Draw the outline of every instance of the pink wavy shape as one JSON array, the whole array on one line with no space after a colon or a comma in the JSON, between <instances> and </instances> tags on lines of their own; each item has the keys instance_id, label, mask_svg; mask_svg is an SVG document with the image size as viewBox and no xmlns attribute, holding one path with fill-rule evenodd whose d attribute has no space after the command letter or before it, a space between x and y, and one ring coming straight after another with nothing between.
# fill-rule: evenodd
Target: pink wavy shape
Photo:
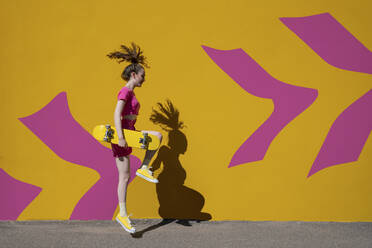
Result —
<instances>
[{"instance_id":1,"label":"pink wavy shape","mask_svg":"<svg viewBox=\"0 0 372 248\"><path fill-rule=\"evenodd\" d=\"M358 40L350 33L335 19L328 13L325 13L317 15L297 18L279 18L282 22L317 53L321 58L331 65L341 69L372 74L372 53ZM358 158L369 135L371 128L371 118L370 111L372 107L370 91L364 95L348 107L336 120L333 124L309 172L308 177L323 169L334 165L356 161Z\"/></svg>"},{"instance_id":2,"label":"pink wavy shape","mask_svg":"<svg viewBox=\"0 0 372 248\"><path fill-rule=\"evenodd\" d=\"M43 108L37 112L29 116L18 119L25 125L51 149L55 153L61 158L69 162L81 165L95 170L100 174L101 178L97 181L79 201L71 214L70 219L83 220L89 220L93 219L104 220L111 220L117 205L117 192L118 178L116 165L111 150L102 145L89 134L72 116L68 106L66 92L61 92L49 103ZM135 176L135 172L139 167L141 163L137 157L131 156L131 182Z\"/></svg>"},{"instance_id":3,"label":"pink wavy shape","mask_svg":"<svg viewBox=\"0 0 372 248\"><path fill-rule=\"evenodd\" d=\"M372 117L371 113L372 107L372 90L369 90L368 92L352 104L340 114L333 124L316 158L308 175L308 177L325 168L336 165L349 162L357 161L370 133L372 129Z\"/></svg>"},{"instance_id":4,"label":"pink wavy shape","mask_svg":"<svg viewBox=\"0 0 372 248\"><path fill-rule=\"evenodd\" d=\"M22 212L36 197L40 193L42 189L39 187L26 183L25 183L13 178L2 169L0 167L0 197L1 201L0 208L0 220L16 220Z\"/></svg>"},{"instance_id":5,"label":"pink wavy shape","mask_svg":"<svg viewBox=\"0 0 372 248\"><path fill-rule=\"evenodd\" d=\"M236 166L237 165L254 161L263 160L268 148L273 140L284 127L312 104L316 99L318 94L316 89L306 88L287 84L274 78L269 74L247 54L241 49L237 49L225 51L211 48L206 46L202 46L205 51L214 62L237 83L245 90L251 94L258 97L272 99L274 106L274 110L270 117L253 133L235 153L228 167Z\"/></svg>"},{"instance_id":6,"label":"pink wavy shape","mask_svg":"<svg viewBox=\"0 0 372 248\"><path fill-rule=\"evenodd\" d=\"M368 49L334 18L328 13L325 13L317 15L305 17L287 18L279 18L283 23L301 39L324 60L331 65L342 69L372 74L372 53Z\"/></svg>"}]
</instances>

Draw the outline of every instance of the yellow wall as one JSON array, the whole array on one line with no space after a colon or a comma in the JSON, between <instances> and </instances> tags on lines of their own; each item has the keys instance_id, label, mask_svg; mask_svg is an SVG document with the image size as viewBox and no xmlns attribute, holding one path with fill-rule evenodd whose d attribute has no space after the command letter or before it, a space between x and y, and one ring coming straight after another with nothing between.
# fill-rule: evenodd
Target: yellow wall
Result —
<instances>
[{"instance_id":1,"label":"yellow wall","mask_svg":"<svg viewBox=\"0 0 372 248\"><path fill-rule=\"evenodd\" d=\"M95 125L113 121L113 114L118 90L124 85L120 76L123 66L107 58L106 54L133 40L143 48L151 66L146 72L146 81L143 87L135 90L141 105L140 116L135 127L139 129L164 131L149 121L152 108L169 98L180 111L180 118L188 126L183 130L188 140L188 151L179 159L187 174L185 185L199 192L206 199L203 211L211 214L213 220L294 220L317 221L372 221L372 184L370 178L372 174L372 139L368 139L357 162L334 166L321 171L308 178L307 174L332 124L342 111L371 88L372 75L338 69L326 63L280 21L279 17L302 17L328 12L368 48L372 48L372 34L370 30L372 2L366 0L354 1L315 0L311 1L272 0L262 1L113 1L48 1L44 0L28 1L2 1L0 10L1 44L0 54L2 61L0 68L2 115L0 167L16 179L44 189L19 216L17 220L56 219L68 219L76 203L99 178L99 174L91 169L71 164L56 155L17 119L37 112L61 91L66 91L72 115L86 130L91 131ZM228 168L228 164L237 149L271 114L273 107L271 100L256 97L244 91L207 56L201 45L223 50L242 48L276 79L290 84L317 89L320 94L312 106L287 125L273 141L264 159L260 161ZM134 218L159 218L155 186L137 178L128 186L128 209ZM135 151L134 155L143 156L143 151Z\"/></svg>"}]
</instances>

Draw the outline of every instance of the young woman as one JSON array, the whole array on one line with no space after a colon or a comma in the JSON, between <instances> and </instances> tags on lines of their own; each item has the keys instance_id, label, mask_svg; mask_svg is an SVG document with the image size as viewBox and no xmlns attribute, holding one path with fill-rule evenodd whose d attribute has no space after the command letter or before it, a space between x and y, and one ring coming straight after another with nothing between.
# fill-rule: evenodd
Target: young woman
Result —
<instances>
[{"instance_id":1,"label":"young woman","mask_svg":"<svg viewBox=\"0 0 372 248\"><path fill-rule=\"evenodd\" d=\"M131 48L121 44L122 52L115 51L107 55L110 59L118 59L119 63L126 61L130 63L123 71L121 77L126 83L124 87L119 91L118 98L114 114L114 119L115 127L118 132L118 136L119 140L118 145L114 144L111 144L119 174L118 193L118 198L120 209L120 211L116 218L125 230L131 233L135 233L135 229L132 225L126 210L126 199L127 187L130 176L130 162L129 155L132 151L132 148L127 146L127 143L123 132L119 130L125 129L136 130L134 126L139 112L140 105L134 93L135 88L141 87L145 80L145 73L144 66L147 67L146 59L143 55L141 49L135 44L133 42ZM147 150L141 166L135 174L153 183L157 183L158 181L152 174L148 167L149 164L156 151L152 150ZM162 137L161 133L154 131L141 131L144 133L150 133L156 135L161 141Z\"/></svg>"}]
</instances>

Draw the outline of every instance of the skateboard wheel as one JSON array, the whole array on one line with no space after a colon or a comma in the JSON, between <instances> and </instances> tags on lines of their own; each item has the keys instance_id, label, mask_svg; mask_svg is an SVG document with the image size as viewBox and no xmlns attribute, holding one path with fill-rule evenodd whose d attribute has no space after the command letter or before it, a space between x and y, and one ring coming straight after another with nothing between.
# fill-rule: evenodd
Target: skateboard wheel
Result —
<instances>
[{"instance_id":1,"label":"skateboard wheel","mask_svg":"<svg viewBox=\"0 0 372 248\"><path fill-rule=\"evenodd\" d=\"M112 129L111 129L110 125L105 125L106 129L105 135L103 139L106 142L111 142L111 139L113 139L114 130Z\"/></svg>"}]
</instances>

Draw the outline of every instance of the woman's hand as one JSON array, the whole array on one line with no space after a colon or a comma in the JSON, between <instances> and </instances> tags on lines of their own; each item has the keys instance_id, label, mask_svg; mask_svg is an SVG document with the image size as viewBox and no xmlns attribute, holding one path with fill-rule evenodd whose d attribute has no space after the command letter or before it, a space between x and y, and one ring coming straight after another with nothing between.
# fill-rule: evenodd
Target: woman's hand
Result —
<instances>
[{"instance_id":1,"label":"woman's hand","mask_svg":"<svg viewBox=\"0 0 372 248\"><path fill-rule=\"evenodd\" d=\"M119 145L121 147L127 148L127 143L125 139L123 138L119 138L118 146Z\"/></svg>"}]
</instances>

